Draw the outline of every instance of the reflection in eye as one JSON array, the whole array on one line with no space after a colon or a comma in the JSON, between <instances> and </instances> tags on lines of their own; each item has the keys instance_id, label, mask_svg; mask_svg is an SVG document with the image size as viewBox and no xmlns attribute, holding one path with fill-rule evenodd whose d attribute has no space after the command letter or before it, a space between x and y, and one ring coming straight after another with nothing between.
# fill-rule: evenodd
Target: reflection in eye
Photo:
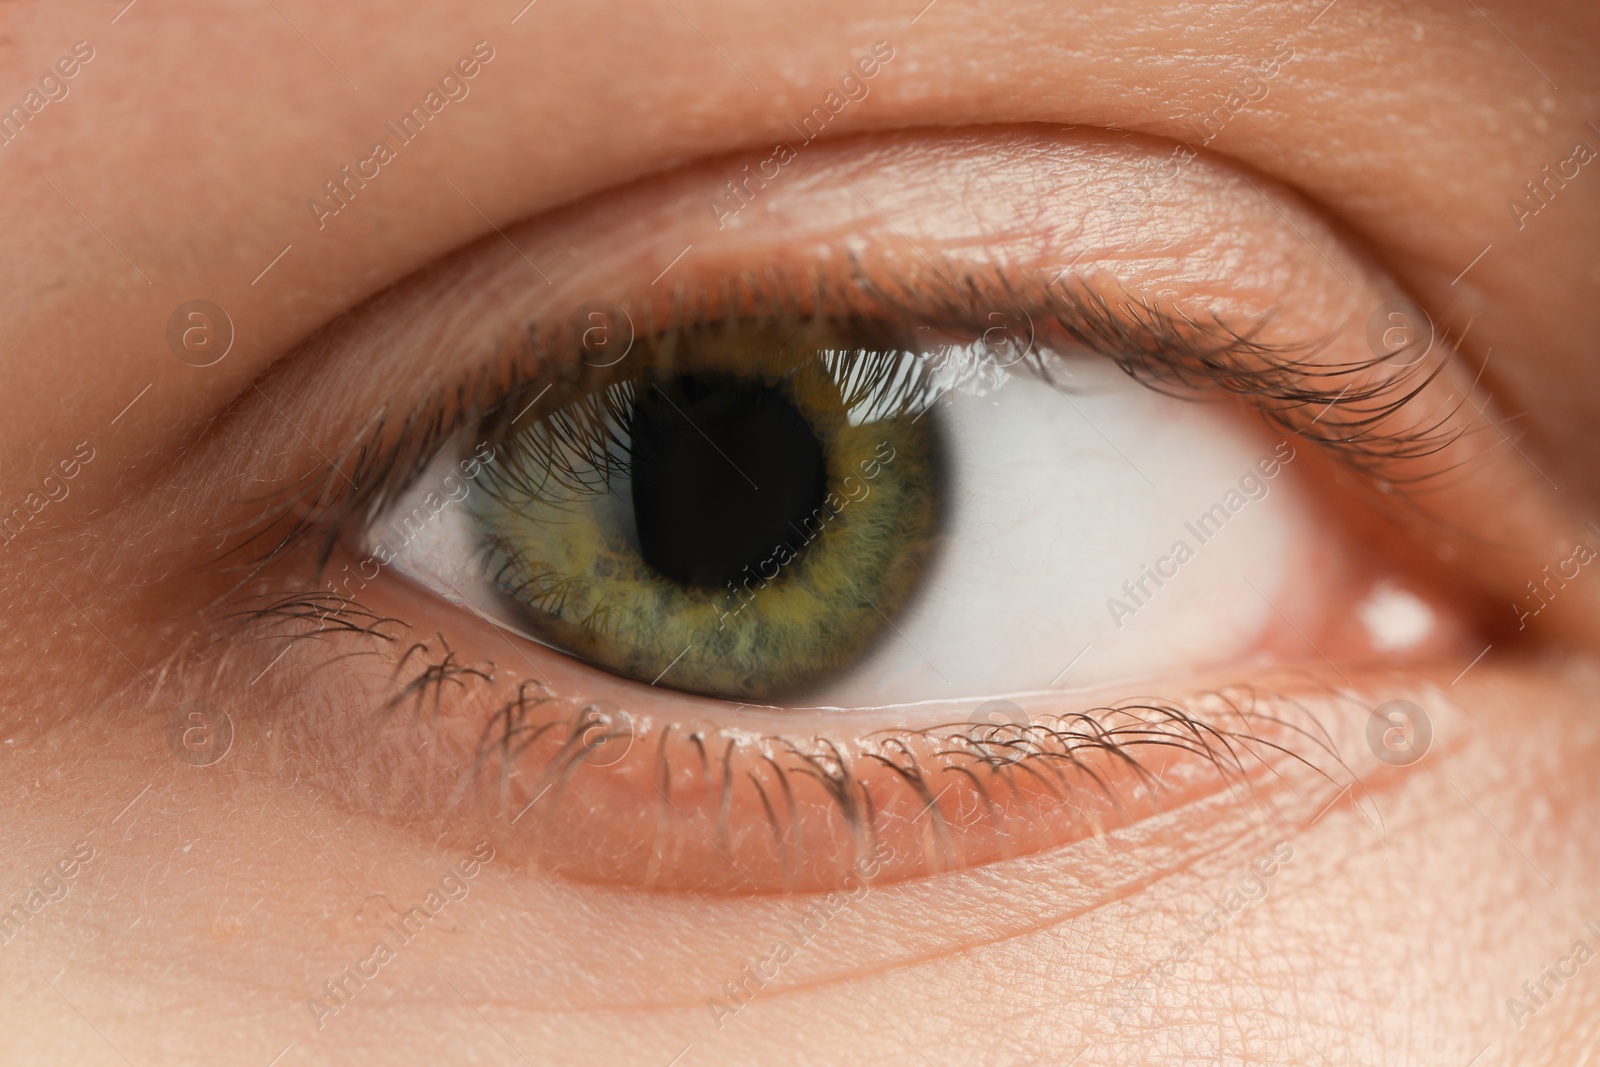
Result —
<instances>
[{"instance_id":1,"label":"reflection in eye","mask_svg":"<svg viewBox=\"0 0 1600 1067\"><path fill-rule=\"evenodd\" d=\"M648 337L626 366L539 388L534 402L511 401L477 432L496 455L465 502L401 551L396 567L447 598L463 600L504 627L632 680L743 702L878 706L1048 688L1080 648L1077 681L1195 666L1248 652L1273 614L1268 602L1303 559L1310 529L1305 502L1284 487L1266 504L1292 447L1248 434L1238 413L1188 403L1144 389L1104 360L1037 349L1020 361L981 342L914 342L929 332L881 322L779 324L732 320ZM460 458L450 448L437 461L448 468ZM1248 570L1259 597L1238 580ZM425 474L411 497L432 486Z\"/></svg>"}]
</instances>

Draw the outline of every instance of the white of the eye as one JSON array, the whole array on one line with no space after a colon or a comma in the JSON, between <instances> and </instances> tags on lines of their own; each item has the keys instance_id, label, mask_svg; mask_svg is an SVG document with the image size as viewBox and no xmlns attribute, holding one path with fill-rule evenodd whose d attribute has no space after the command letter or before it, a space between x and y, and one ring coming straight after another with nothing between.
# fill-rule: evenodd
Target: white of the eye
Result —
<instances>
[{"instance_id":1,"label":"white of the eye","mask_svg":"<svg viewBox=\"0 0 1600 1067\"><path fill-rule=\"evenodd\" d=\"M1402 651L1418 647L1433 633L1436 621L1432 609L1418 597L1385 579L1357 606L1357 615L1367 634L1371 646L1378 651Z\"/></svg>"},{"instance_id":2,"label":"white of the eye","mask_svg":"<svg viewBox=\"0 0 1600 1067\"><path fill-rule=\"evenodd\" d=\"M1063 392L1036 373L1017 373L1004 388L984 395L954 392L939 405L950 456L949 515L941 549L919 594L862 666L811 698L819 706L862 707L992 695L1160 676L1246 656L1289 594L1295 567L1318 536L1305 501L1290 486L1293 462L1264 478L1261 464L1280 442L1249 426L1236 410L1163 396L1135 382L1104 359L1084 356L1062 361L1071 374ZM1187 543L1191 557L1178 563L1172 549ZM1170 574L1158 582L1146 570L1158 566Z\"/></svg>"},{"instance_id":3,"label":"white of the eye","mask_svg":"<svg viewBox=\"0 0 1600 1067\"><path fill-rule=\"evenodd\" d=\"M463 438L449 444L369 528L364 541L368 559L381 565L386 561L394 570L431 589L442 598L469 608L486 604L486 585L471 522L468 497L483 491L476 479L464 478L457 460L471 451L472 443Z\"/></svg>"}]
</instances>

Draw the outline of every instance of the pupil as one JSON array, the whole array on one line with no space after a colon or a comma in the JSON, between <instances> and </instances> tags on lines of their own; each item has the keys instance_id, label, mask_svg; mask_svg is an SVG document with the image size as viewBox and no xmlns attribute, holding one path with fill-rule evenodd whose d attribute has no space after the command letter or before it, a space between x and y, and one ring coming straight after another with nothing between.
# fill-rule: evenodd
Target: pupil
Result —
<instances>
[{"instance_id":1,"label":"pupil","mask_svg":"<svg viewBox=\"0 0 1600 1067\"><path fill-rule=\"evenodd\" d=\"M641 557L658 572L685 585L718 588L769 559L782 544L798 543L804 520L820 507L826 490L826 466L820 441L785 389L727 374L690 374L642 388L630 424L632 495Z\"/></svg>"}]
</instances>

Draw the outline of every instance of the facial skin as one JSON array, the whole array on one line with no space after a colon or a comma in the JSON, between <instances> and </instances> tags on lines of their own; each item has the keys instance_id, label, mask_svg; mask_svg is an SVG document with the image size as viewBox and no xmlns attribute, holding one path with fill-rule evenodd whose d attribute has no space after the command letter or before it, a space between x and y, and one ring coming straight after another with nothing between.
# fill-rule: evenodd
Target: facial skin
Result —
<instances>
[{"instance_id":1,"label":"facial skin","mask_svg":"<svg viewBox=\"0 0 1600 1067\"><path fill-rule=\"evenodd\" d=\"M1592 1045L1600 980L1574 942L1600 949L1595 767L1600 584L1576 578L1522 631L1507 603L1584 536L1600 486L1592 433L1600 400L1600 164L1586 164L1539 203L1523 187L1600 140L1600 12L1590 3L1087 4L759 5L727 0L569 4L530 5L8 4L0 12L0 105L22 100L82 40L94 53L0 151L6 417L0 421L0 501L50 498L0 555L1 902L43 899L0 950L0 1047L7 1062L116 1063L1573 1063ZM363 749L352 708L381 688L385 671L328 675L300 648L269 675L277 643L237 645L211 609L233 580L207 568L256 511L247 503L345 451L375 409L414 406L512 328L462 325L479 347L408 347L395 303L390 346L327 324L393 285L438 300L451 264L483 270L513 304L643 290L685 244L684 276L748 247L806 262L852 242L919 270L906 245L947 255L1093 267L1126 284L1205 293L1217 307L1270 307L1359 346L1368 309L1398 286L1425 307L1456 354L1425 405L1477 428L1444 457L1463 465L1404 551L1393 528L1361 525L1344 537L1464 572L1436 603L1474 587L1498 614L1493 641L1399 668L1315 661L1318 684L1421 701L1436 729L1427 757L1401 769L1365 759L1353 795L1309 774L1262 782L1268 805L1202 791L1099 837L1073 834L933 878L911 870L860 895L731 1018L707 1008L815 899L731 892L652 892L570 880L539 869L499 814L462 815L447 802L482 720L457 719ZM774 189L721 230L704 199L770 146L878 40L895 54ZM494 54L425 129L323 225L306 205L481 40ZM174 707L225 693L235 734L227 759L201 768L175 759L167 735ZM496 633L413 590L381 587L373 605L482 656L509 656ZM166 332L173 308L202 297L225 308L236 333L225 359L202 369L175 358ZM1180 141L1200 151L1187 178L1145 199L1111 159L1169 160ZM442 902L425 933L376 961L376 932L431 894ZM326 1018L306 1006L344 967L376 974ZM1318 715L1355 752L1366 723L1328 703ZM1194 124L1234 94L1249 98L1203 146ZM345 770L417 786L387 805ZM1184 681L1185 693L1250 678L1236 669ZM1181 961L1173 953L1206 921L1214 931Z\"/></svg>"}]
</instances>

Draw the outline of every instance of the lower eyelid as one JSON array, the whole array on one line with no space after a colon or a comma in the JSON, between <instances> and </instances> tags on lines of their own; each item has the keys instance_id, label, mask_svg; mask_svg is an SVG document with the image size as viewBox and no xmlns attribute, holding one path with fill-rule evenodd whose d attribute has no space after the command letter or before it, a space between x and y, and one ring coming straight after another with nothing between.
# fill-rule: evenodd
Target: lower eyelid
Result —
<instances>
[{"instance_id":1,"label":"lower eyelid","mask_svg":"<svg viewBox=\"0 0 1600 1067\"><path fill-rule=\"evenodd\" d=\"M312 653L347 702L360 694L379 714L348 718L341 724L285 724L284 734L309 740L318 759L305 761L327 793L359 811L478 840L488 837L512 866L602 885L737 895L829 891L865 883L884 884L999 862L1116 833L1221 795L1269 808L1286 782L1305 796L1323 796L1352 785L1372 761L1361 740L1370 702L1308 677L1283 677L1279 684L1199 690L1180 700L1110 700L1054 694L994 702L935 728L896 729L891 711L861 726L825 712L756 712L621 681L537 649L514 672L496 669L473 654L491 651L489 634L463 633L452 650L438 638L419 646L391 623L388 641L349 631L337 639L341 661L329 664L326 647ZM349 624L363 629L393 606L381 594ZM271 630L314 632L311 615ZM527 679L537 669L549 684Z\"/></svg>"}]
</instances>

